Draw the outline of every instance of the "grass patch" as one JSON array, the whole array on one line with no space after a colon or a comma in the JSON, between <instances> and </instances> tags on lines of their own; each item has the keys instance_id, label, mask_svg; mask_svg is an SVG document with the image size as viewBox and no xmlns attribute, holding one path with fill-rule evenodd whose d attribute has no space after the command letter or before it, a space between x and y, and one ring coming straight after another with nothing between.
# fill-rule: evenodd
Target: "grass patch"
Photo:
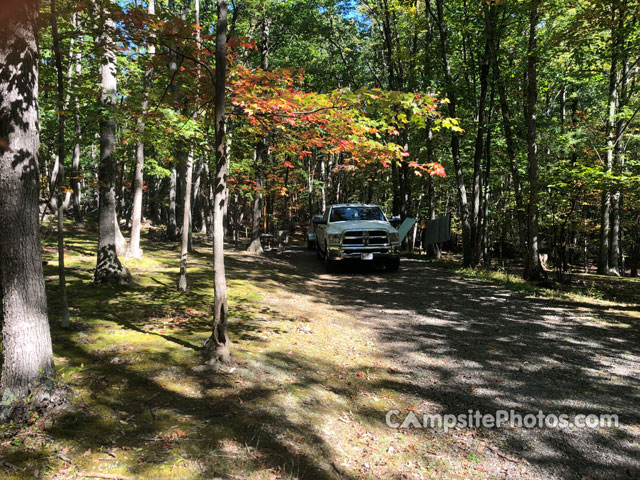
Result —
<instances>
[{"instance_id":1,"label":"grass patch","mask_svg":"<svg viewBox=\"0 0 640 480\"><path fill-rule=\"evenodd\" d=\"M566 276L566 281L562 283L555 282L551 280L539 283L523 280L521 269L510 269L500 268L496 270L491 270L483 268L463 268L459 259L427 259L422 255L411 255L411 258L420 260L432 266L453 272L468 278L473 278L489 282L515 292L529 296L555 299L588 304L614 307L621 304L634 305L640 305L640 278L603 276L594 274L573 273ZM554 276L554 272L548 272L550 279Z\"/></svg>"}]
</instances>

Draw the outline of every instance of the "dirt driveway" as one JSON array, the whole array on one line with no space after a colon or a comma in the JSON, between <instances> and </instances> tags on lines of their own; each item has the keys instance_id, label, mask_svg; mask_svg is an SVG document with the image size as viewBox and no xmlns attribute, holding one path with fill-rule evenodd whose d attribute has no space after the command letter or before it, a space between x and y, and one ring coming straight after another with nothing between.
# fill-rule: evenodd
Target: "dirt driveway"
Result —
<instances>
[{"instance_id":1,"label":"dirt driveway","mask_svg":"<svg viewBox=\"0 0 640 480\"><path fill-rule=\"evenodd\" d=\"M403 259L400 271L392 274L358 267L346 268L336 274L326 275L314 252L293 248L281 254L269 253L263 259L272 267L245 273L255 281L273 281L285 286L293 296L344 313L353 319L355 328L371 340L381 356L391 363L391 377L379 380L374 388L403 392L411 397L415 414L463 414L478 410L484 414L508 409L520 414L567 414L572 421L579 414L617 414L620 426L608 428L519 428L508 426L497 429L455 429L445 433L440 429L410 431L426 440L464 445L471 430L473 438L481 438L482 451L486 454L482 476L493 478L544 478L583 479L640 478L640 344L637 308L629 306L608 307L530 298L440 269L418 260ZM240 267L232 258L231 271ZM384 423L384 411L379 411L380 422ZM410 412L400 410L400 418Z\"/></svg>"}]
</instances>

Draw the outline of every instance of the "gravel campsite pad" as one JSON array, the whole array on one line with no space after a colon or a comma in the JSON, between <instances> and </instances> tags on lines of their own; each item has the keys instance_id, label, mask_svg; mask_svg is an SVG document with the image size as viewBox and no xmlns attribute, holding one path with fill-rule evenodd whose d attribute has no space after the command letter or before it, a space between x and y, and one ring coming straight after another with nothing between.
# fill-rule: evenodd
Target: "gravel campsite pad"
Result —
<instances>
[{"instance_id":1,"label":"gravel campsite pad","mask_svg":"<svg viewBox=\"0 0 640 480\"><path fill-rule=\"evenodd\" d=\"M281 276L296 278L286 286L298 301L309 296L318 308L333 309L349 316L354 329L370 340L392 374L391 378L371 380L371 391L387 390L399 393L406 407L388 405L400 412L396 420L414 411L419 419L422 414L466 414L471 410L489 414L503 409L524 415L541 411L547 414L568 415L572 422L576 415L617 414L620 422L616 428L518 428L508 425L498 429L457 428L445 433L441 429L397 430L394 435L407 435L423 449L414 461L419 465L445 464L444 477L452 475L499 478L640 478L640 380L639 314L637 306L607 306L527 297L414 260L405 259L398 274L347 266L335 275L325 275L312 255L295 251L277 257L273 266ZM445 452L423 447L428 444L444 446ZM384 411L378 412L379 422L384 423Z\"/></svg>"}]
</instances>

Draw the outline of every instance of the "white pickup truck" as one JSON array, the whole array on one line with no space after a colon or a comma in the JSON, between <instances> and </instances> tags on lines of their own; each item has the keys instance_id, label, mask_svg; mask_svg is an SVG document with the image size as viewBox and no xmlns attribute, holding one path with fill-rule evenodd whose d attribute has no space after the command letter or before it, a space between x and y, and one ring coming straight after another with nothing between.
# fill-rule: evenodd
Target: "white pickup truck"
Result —
<instances>
[{"instance_id":1,"label":"white pickup truck","mask_svg":"<svg viewBox=\"0 0 640 480\"><path fill-rule=\"evenodd\" d=\"M389 222L379 206L370 204L351 203L333 205L327 208L322 216L318 215L313 218L316 233L315 244L319 258L323 259L327 272L333 272L338 262L348 260L382 263L389 271L397 271L400 263L399 250L400 246L399 233Z\"/></svg>"}]
</instances>

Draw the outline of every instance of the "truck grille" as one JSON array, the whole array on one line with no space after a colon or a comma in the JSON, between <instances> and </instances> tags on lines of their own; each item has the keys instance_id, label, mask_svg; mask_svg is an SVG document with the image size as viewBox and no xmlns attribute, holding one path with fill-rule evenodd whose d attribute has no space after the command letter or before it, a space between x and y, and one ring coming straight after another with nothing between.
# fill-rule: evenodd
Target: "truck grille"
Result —
<instances>
[{"instance_id":1,"label":"truck grille","mask_svg":"<svg viewBox=\"0 0 640 480\"><path fill-rule=\"evenodd\" d=\"M347 231L344 236L342 244L345 246L372 246L388 244L388 239L387 232L383 230L373 230L369 231L363 230L358 230L356 231Z\"/></svg>"}]
</instances>

